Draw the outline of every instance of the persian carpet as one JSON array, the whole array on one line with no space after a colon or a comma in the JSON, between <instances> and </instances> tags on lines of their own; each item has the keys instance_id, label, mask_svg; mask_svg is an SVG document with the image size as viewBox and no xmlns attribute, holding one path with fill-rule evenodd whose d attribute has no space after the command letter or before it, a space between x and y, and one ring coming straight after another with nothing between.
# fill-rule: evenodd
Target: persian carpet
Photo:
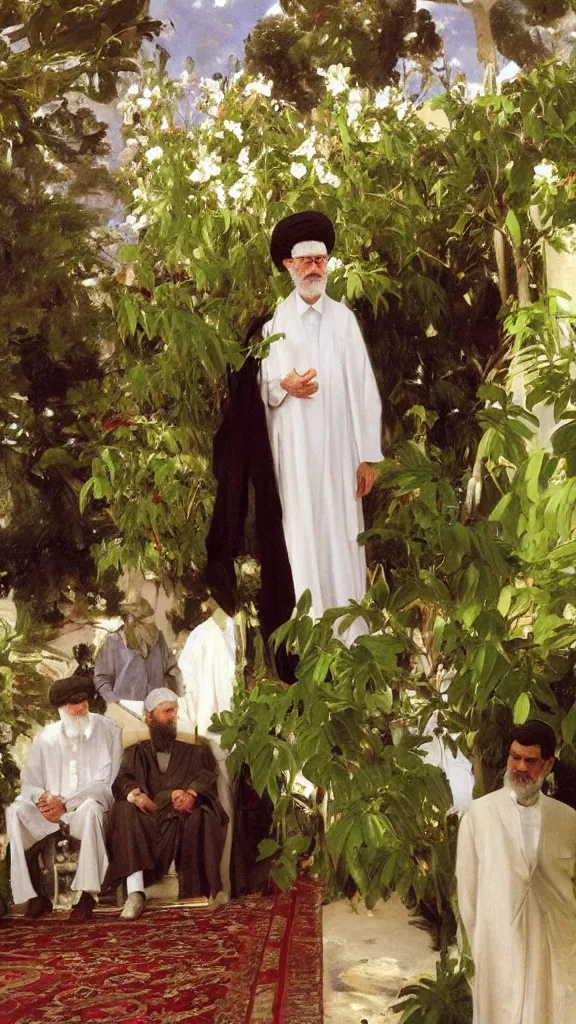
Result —
<instances>
[{"instance_id":1,"label":"persian carpet","mask_svg":"<svg viewBox=\"0 0 576 1024\"><path fill-rule=\"evenodd\" d=\"M35 923L16 918L4 921L0 933L0 1019L3 1024L240 1024L322 1024L322 991L321 886L302 878L286 894L244 897L214 909L180 906L149 909L135 922L123 922L116 911L97 911L90 923L69 925L59 912Z\"/></svg>"}]
</instances>

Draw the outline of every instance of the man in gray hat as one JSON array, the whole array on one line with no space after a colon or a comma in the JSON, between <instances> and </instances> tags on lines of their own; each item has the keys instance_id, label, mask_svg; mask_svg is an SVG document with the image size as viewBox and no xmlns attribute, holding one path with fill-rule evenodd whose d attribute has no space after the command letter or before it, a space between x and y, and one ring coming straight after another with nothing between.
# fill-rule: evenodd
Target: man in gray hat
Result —
<instances>
[{"instance_id":1,"label":"man in gray hat","mask_svg":"<svg viewBox=\"0 0 576 1024\"><path fill-rule=\"evenodd\" d=\"M48 725L37 735L30 746L21 781L21 793L7 811L7 828L10 845L10 881L15 904L27 902L26 917L36 919L52 911L52 904L42 889L41 877L33 847L60 830L62 824L68 825L71 837L80 840L78 867L71 887L80 897L68 918L74 922L90 919L95 903L94 895L100 891L108 863L104 839L104 814L112 804L112 784L120 765L122 750L120 729L111 720L88 711L88 702L94 695L93 682L81 676L73 676L53 682L49 692L50 703L58 710L60 721Z\"/></svg>"},{"instance_id":2,"label":"man in gray hat","mask_svg":"<svg viewBox=\"0 0 576 1024\"><path fill-rule=\"evenodd\" d=\"M376 474L373 464L381 461L381 400L357 320L350 309L325 295L329 256L335 243L334 227L328 217L316 211L306 211L286 217L276 225L271 238L271 256L278 270L289 272L295 288L264 327L264 336L283 335L271 345L269 356L262 360L261 389L282 510L285 541L297 600L307 588L312 594L311 616L320 617L326 609L347 605L350 600L361 601L366 591L366 565L364 549L356 539L364 527L361 499L370 493ZM366 628L359 621L347 632L347 643Z\"/></svg>"},{"instance_id":3,"label":"man in gray hat","mask_svg":"<svg viewBox=\"0 0 576 1024\"><path fill-rule=\"evenodd\" d=\"M174 859L178 874L180 898L216 895L220 888L220 863L226 835L227 816L219 802L217 790L218 768L209 746L204 743L191 744L177 740L177 698L168 688L157 688L149 693L144 702L145 720L150 732L150 738L127 748L114 787L115 801L109 819L107 832L110 861L107 882L113 885L126 878L128 894L121 916L125 919L137 919L145 908L145 888L164 877Z\"/></svg>"}]
</instances>

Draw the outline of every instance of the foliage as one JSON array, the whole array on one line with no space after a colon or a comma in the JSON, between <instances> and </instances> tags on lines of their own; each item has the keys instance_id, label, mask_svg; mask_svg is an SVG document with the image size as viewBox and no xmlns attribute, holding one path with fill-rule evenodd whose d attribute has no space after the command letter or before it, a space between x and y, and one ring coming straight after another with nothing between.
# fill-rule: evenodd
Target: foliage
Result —
<instances>
[{"instance_id":1,"label":"foliage","mask_svg":"<svg viewBox=\"0 0 576 1024\"><path fill-rule=\"evenodd\" d=\"M89 514L106 505L117 536L94 550L100 567L134 565L153 570L173 583L191 585L204 559L203 542L211 509L213 483L209 468L211 439L221 411L224 365L238 366L242 358L240 340L250 319L273 307L290 282L271 272L266 241L274 221L295 208L321 205L336 220L339 240L330 293L353 304L361 320L383 396L385 437L390 452L399 440L424 436L443 453L442 463L459 497L463 481L471 473L484 423L476 418L486 400L477 394L480 384L505 380L511 351L498 316L500 300L493 280L499 269L494 246L494 230L508 249L501 284L506 296L517 292L515 263L528 267L534 286L542 280L538 244L566 222L573 203L569 118L574 89L574 70L553 65L470 103L461 84L439 101L449 119L445 128L425 123L399 91L350 88L347 70L333 66L326 71L327 93L308 124L290 104L269 101L271 84L238 74L232 81L169 81L151 64L140 86L131 86L121 104L127 131L120 178L129 214L122 230L133 232L129 244L119 251L120 267L108 284L122 342L112 353L104 386L84 399L103 429L84 451L94 456L92 478L81 497ZM536 228L528 214L536 202L546 211L546 228ZM554 181L535 172L551 167ZM541 111L545 130L533 114Z\"/></svg>"},{"instance_id":2,"label":"foliage","mask_svg":"<svg viewBox=\"0 0 576 1024\"><path fill-rule=\"evenodd\" d=\"M248 73L272 79L274 84L273 95L292 103L300 109L309 110L319 102L324 91L316 69L339 63L350 68L352 81L355 85L379 88L399 81L398 62L403 59L418 60L424 67L438 57L442 49L442 41L427 10L419 9L413 0L367 0L353 5L342 0L333 0L328 4L312 0L283 0L281 14L267 15L258 22L245 42L245 65Z\"/></svg>"},{"instance_id":3,"label":"foliage","mask_svg":"<svg viewBox=\"0 0 576 1024\"><path fill-rule=\"evenodd\" d=\"M437 965L435 978L424 976L415 983L404 987L400 992L400 1001L392 1007L393 1011L401 1014L400 1023L409 1021L413 1024L472 1024L472 1003L470 990L467 979L467 970L454 958L446 956L440 959Z\"/></svg>"},{"instance_id":4,"label":"foliage","mask_svg":"<svg viewBox=\"0 0 576 1024\"><path fill-rule=\"evenodd\" d=\"M262 681L248 693L238 695L235 711L222 714L216 725L227 748L232 772L247 762L257 793L267 792L275 806L275 821L281 826L304 776L317 797L316 817L302 827L303 836L280 834L281 843L266 840L261 855L274 855L273 876L284 887L296 876L300 854L313 854L314 872L332 883L332 892L360 892L369 906L395 889L425 918L443 950L454 937L454 920L450 908L453 891L454 824L447 817L452 797L440 770L422 762L416 740L394 747L390 740L390 724L403 676L396 663L401 646L392 635L363 636L349 650L333 634L331 626L337 612L314 625L308 615L309 593L300 602L298 615L277 633L277 640L300 652L297 682L286 692L277 684Z\"/></svg>"},{"instance_id":5,"label":"foliage","mask_svg":"<svg viewBox=\"0 0 576 1024\"><path fill-rule=\"evenodd\" d=\"M2 510L0 537L0 584L5 593L12 588L18 601L31 605L38 620L61 620L57 605L63 590L96 594L96 578L89 548L95 536L108 534L108 518L95 513L83 520L78 511L78 492L87 474L81 459L81 447L93 433L92 410L79 404L73 389L90 379L95 390L101 377L100 340L112 328L109 312L93 303L89 287L104 265L97 229L101 216L96 207L109 201L114 188L101 159L107 152L106 123L97 120L91 101L108 103L114 98L119 74L139 69L136 60L142 38L151 38L161 26L147 17L147 4L139 0L111 0L77 6L15 0L2 6L0 20L0 208L3 224L0 264L2 295L0 302L0 503ZM109 580L103 589L113 596Z\"/></svg>"},{"instance_id":6,"label":"foliage","mask_svg":"<svg viewBox=\"0 0 576 1024\"><path fill-rule=\"evenodd\" d=\"M303 853L314 853L313 870L331 880L334 891L360 891L369 904L395 887L427 922L443 950L455 935L452 904L454 833L445 781L419 756L417 739L433 713L444 738L477 758L477 739L488 737L492 760L477 772L480 789L495 785L503 722L537 712L563 732L565 762L576 760L572 673L576 596L571 572L573 493L570 421L558 430L552 453L538 447L533 403L556 397L560 413L570 412L573 335L558 330L559 297L544 292L540 244L560 246L574 209L573 151L576 81L573 67L550 63L504 87L470 98L461 82L435 101L445 120L428 124L400 92L351 88L347 70L334 66L326 71L327 92L309 121L284 101L270 102L271 84L239 75L231 81L166 82L153 67L123 101L127 135L121 177L135 235L109 288L123 341L114 354L120 374L108 377L98 400L118 415L96 452L86 498L105 500L122 537L97 552L101 564L140 564L182 583L182 567L201 565L203 532L210 513L209 439L222 397L222 365L239 365L244 326L286 294L287 280L270 272L266 241L274 221L296 208L322 207L336 220L339 243L331 274L330 293L351 303L359 314L383 395L386 454L366 536L375 580L362 606L343 611L364 616L372 632L347 650L331 630L340 609L311 624L303 597L297 616L277 633L300 658L297 683L289 692L263 679L218 723L233 764L247 762L256 788L271 796L279 831L262 849L282 886L295 877ZM300 772L311 783L315 812L308 823L295 811ZM397 748L389 742L393 719L409 720L417 738Z\"/></svg>"},{"instance_id":7,"label":"foliage","mask_svg":"<svg viewBox=\"0 0 576 1024\"><path fill-rule=\"evenodd\" d=\"M0 620L0 809L5 808L15 796L19 786L19 772L11 751L14 744L22 736L29 736L34 726L45 721L47 714L47 682L36 670L41 656L36 647L25 640L26 624L20 623L13 629L5 620Z\"/></svg>"}]
</instances>

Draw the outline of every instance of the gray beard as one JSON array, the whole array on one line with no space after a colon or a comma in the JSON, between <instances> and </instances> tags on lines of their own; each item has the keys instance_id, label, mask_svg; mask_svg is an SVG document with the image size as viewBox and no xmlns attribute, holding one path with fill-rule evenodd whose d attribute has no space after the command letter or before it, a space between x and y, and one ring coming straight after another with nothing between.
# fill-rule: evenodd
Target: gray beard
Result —
<instances>
[{"instance_id":1,"label":"gray beard","mask_svg":"<svg viewBox=\"0 0 576 1024\"><path fill-rule=\"evenodd\" d=\"M518 803L524 806L528 806L532 805L536 802L544 781L544 775L531 782L524 784L515 783L512 779L510 769L507 769L504 778L504 785L512 791L516 796Z\"/></svg>"},{"instance_id":2,"label":"gray beard","mask_svg":"<svg viewBox=\"0 0 576 1024\"><path fill-rule=\"evenodd\" d=\"M324 294L327 282L325 278L313 280L302 280L292 268L289 272L294 285L298 293L304 300L315 302Z\"/></svg>"},{"instance_id":3,"label":"gray beard","mask_svg":"<svg viewBox=\"0 0 576 1024\"><path fill-rule=\"evenodd\" d=\"M88 713L78 716L69 714L63 707L58 709L64 733L67 739L72 742L76 742L86 736L89 725L89 720Z\"/></svg>"}]
</instances>

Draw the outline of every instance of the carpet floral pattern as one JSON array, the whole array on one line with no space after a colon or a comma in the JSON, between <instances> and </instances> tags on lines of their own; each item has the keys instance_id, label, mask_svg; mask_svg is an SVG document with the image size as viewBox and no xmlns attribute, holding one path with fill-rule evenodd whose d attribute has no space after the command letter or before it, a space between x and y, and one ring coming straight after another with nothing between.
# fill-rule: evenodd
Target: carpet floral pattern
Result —
<instances>
[{"instance_id":1,"label":"carpet floral pattern","mask_svg":"<svg viewBox=\"0 0 576 1024\"><path fill-rule=\"evenodd\" d=\"M0 934L0 1019L7 1024L186 1024L322 1024L321 887L302 879L289 893L263 897L245 897L213 910L182 906L150 909L136 922L121 922L116 911L99 911L89 924L69 925L59 913L34 924L18 918L5 923Z\"/></svg>"}]
</instances>

